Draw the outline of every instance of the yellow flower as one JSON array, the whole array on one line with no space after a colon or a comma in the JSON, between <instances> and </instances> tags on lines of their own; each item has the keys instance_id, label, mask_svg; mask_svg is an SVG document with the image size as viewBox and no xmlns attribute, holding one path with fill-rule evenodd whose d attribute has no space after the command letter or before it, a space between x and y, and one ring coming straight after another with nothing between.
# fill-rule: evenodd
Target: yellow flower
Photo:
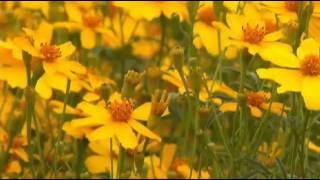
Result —
<instances>
[{"instance_id":1,"label":"yellow flower","mask_svg":"<svg viewBox=\"0 0 320 180\"><path fill-rule=\"evenodd\" d=\"M193 42L196 47L200 49L203 45L211 55L218 55L219 53L219 47L218 36L219 38L218 28L212 25L212 22L217 20L214 13L213 8L213 2L202 1L199 6L197 14L197 20L195 24L194 25L194 30L195 38ZM223 32L225 31L220 31L220 45L221 51L222 53L224 49L228 44L228 37L226 33Z\"/></svg>"},{"instance_id":2,"label":"yellow flower","mask_svg":"<svg viewBox=\"0 0 320 180\"><path fill-rule=\"evenodd\" d=\"M79 76L80 79L82 83L82 86L89 92L86 92L83 98L85 101L89 102L93 102L101 99L101 89L103 85L110 85L115 86L116 84L112 79L105 77L100 76L93 70L95 69L87 69L87 70L86 74Z\"/></svg>"},{"instance_id":3,"label":"yellow flower","mask_svg":"<svg viewBox=\"0 0 320 180\"><path fill-rule=\"evenodd\" d=\"M88 156L86 160L85 159L85 164L89 172L93 174L103 173L107 172L111 172L112 168L111 167L111 163L112 161L113 169L113 174L115 175L117 171L117 163L118 165L117 153L119 148L116 143L113 143L113 148L111 152L110 148L110 144L109 141L104 140L100 140L98 141L94 141L89 143L89 146L91 150L96 154ZM113 158L112 160L110 159Z\"/></svg>"},{"instance_id":4,"label":"yellow flower","mask_svg":"<svg viewBox=\"0 0 320 180\"><path fill-rule=\"evenodd\" d=\"M68 17L70 21L66 22L58 22L54 24L55 29L56 28L66 28L72 30L80 30L80 34L81 44L83 48L90 49L96 47L96 33L102 33L106 32L104 25L103 27L104 18L102 13L97 11L91 10L93 9L88 7L92 6L88 3L89 4L80 4L77 2L65 2L65 9L68 15Z\"/></svg>"},{"instance_id":5,"label":"yellow flower","mask_svg":"<svg viewBox=\"0 0 320 180\"><path fill-rule=\"evenodd\" d=\"M268 110L270 105L269 100L271 96L271 94L263 91L257 91L259 92L251 91L247 91L245 95L246 101L245 99L246 104L250 110L252 116L256 117L258 118L262 116L263 114L262 110ZM271 104L270 111L275 114L282 116L286 116L286 114L285 110L289 110L290 109L283 104L278 102L272 102ZM237 111L238 106L238 102L224 102L220 107L219 111L226 112L233 112ZM229 89L231 94L227 94L231 97L236 100L237 100L239 96L237 92L230 89Z\"/></svg>"},{"instance_id":6,"label":"yellow flower","mask_svg":"<svg viewBox=\"0 0 320 180\"><path fill-rule=\"evenodd\" d=\"M299 8L299 1L263 1L259 4L262 8L266 8L266 9L271 11L278 15L280 21L284 23L287 23L291 21L296 21L298 17L297 15Z\"/></svg>"},{"instance_id":7,"label":"yellow flower","mask_svg":"<svg viewBox=\"0 0 320 180\"><path fill-rule=\"evenodd\" d=\"M270 167L274 166L277 162L276 158L277 158L282 155L282 150L279 146L277 142L272 142L271 146L267 146L269 145L265 142L263 144L259 146L259 156L258 154L257 160L265 165L265 166Z\"/></svg>"},{"instance_id":8,"label":"yellow flower","mask_svg":"<svg viewBox=\"0 0 320 180\"><path fill-rule=\"evenodd\" d=\"M95 105L90 104L85 102L79 103L85 113L89 115L89 116L85 118L75 119L71 121L71 127L76 129L79 128L93 128L93 130L85 136L91 141L102 140L107 140L114 137L119 141L122 146L128 149L133 149L137 146L138 142L137 135L132 131L134 130L138 133L148 137L155 140L161 141L160 137L156 135L136 120L140 120L147 121L151 110L151 103L146 103L134 109L132 102L128 100L121 99L121 95L115 92L110 98L110 102L107 107L103 107Z\"/></svg>"},{"instance_id":9,"label":"yellow flower","mask_svg":"<svg viewBox=\"0 0 320 180\"><path fill-rule=\"evenodd\" d=\"M179 16L181 20L187 20L189 17L188 10L185 2L163 1L152 2L148 1L135 2L129 1L117 1L113 2L114 6L122 8L131 16L137 19L141 19L143 18L149 21L159 17L162 14L168 18L172 18L171 17L173 13L177 13ZM143 10L141 9L143 6Z\"/></svg>"},{"instance_id":10,"label":"yellow flower","mask_svg":"<svg viewBox=\"0 0 320 180\"><path fill-rule=\"evenodd\" d=\"M42 22L39 26L36 31L31 30L26 28L24 28L27 37L18 37L13 40L17 45L19 47L34 57L39 59L43 62L43 67L46 73L54 74L57 72L61 73L65 75L69 78L75 78L75 73L81 74L85 73L85 68L80 64L74 61L66 60L69 56L73 54L76 49L75 48L70 41L57 46L52 44L51 43L53 32L53 26L46 22Z\"/></svg>"},{"instance_id":11,"label":"yellow flower","mask_svg":"<svg viewBox=\"0 0 320 180\"><path fill-rule=\"evenodd\" d=\"M269 79L274 81L281 85L278 89L279 94L290 91L297 92L301 92L305 102L307 108L311 110L320 110L320 102L317 100L320 98L320 94L318 92L320 88L320 77L319 79L320 70L319 44L313 39L309 38L302 41L300 45L297 50L297 57L290 51L269 51L270 54L266 53L264 54L263 59L271 61L272 63L281 67L270 68L266 69L262 68L257 70L258 76L263 79Z\"/></svg>"},{"instance_id":12,"label":"yellow flower","mask_svg":"<svg viewBox=\"0 0 320 180\"><path fill-rule=\"evenodd\" d=\"M283 44L285 43L278 42L283 36L282 30L270 31L266 28L269 22L262 19L258 17L253 17L250 15L243 16L243 15L232 14L228 13L226 16L226 20L228 27L219 22L213 22L213 26L214 25L220 28L220 29L228 34L230 40L230 44L236 45L240 48L248 48L249 53L254 55L258 53L266 48L270 47L279 48L288 48L289 45Z\"/></svg>"},{"instance_id":13,"label":"yellow flower","mask_svg":"<svg viewBox=\"0 0 320 180\"><path fill-rule=\"evenodd\" d=\"M9 85L14 88L17 87L21 88L25 88L27 84L26 71L24 63L22 60L22 55L18 51L16 46L10 41L6 42L2 41L0 41L0 57L2 58L0 64L0 75L1 73L0 80L7 81Z\"/></svg>"},{"instance_id":14,"label":"yellow flower","mask_svg":"<svg viewBox=\"0 0 320 180\"><path fill-rule=\"evenodd\" d=\"M157 178L166 179L168 178L167 175L169 171L173 161L176 151L177 147L176 144L165 144L161 153L161 161L160 158L158 156L154 155L149 156L145 157L144 162L147 166L148 167L147 176L148 179L159 179Z\"/></svg>"},{"instance_id":15,"label":"yellow flower","mask_svg":"<svg viewBox=\"0 0 320 180\"><path fill-rule=\"evenodd\" d=\"M317 153L320 153L320 146L319 146L313 142L309 140L308 143L308 148L313 151Z\"/></svg>"}]
</instances>

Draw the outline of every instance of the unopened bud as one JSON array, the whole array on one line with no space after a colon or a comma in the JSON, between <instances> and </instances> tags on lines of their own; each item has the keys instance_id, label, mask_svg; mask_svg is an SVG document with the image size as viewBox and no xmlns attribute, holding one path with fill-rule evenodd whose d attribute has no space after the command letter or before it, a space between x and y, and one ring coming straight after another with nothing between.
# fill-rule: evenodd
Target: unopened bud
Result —
<instances>
[{"instance_id":1,"label":"unopened bud","mask_svg":"<svg viewBox=\"0 0 320 180\"><path fill-rule=\"evenodd\" d=\"M175 46L171 51L170 54L172 59L174 63L175 68L179 71L182 72L182 70L184 63L184 49L180 46L179 45Z\"/></svg>"}]
</instances>

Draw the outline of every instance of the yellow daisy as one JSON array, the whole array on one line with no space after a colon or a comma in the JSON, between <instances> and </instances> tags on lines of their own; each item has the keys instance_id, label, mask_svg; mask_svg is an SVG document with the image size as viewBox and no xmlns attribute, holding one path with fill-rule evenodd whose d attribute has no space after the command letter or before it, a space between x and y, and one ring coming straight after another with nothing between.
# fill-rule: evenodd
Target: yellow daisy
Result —
<instances>
[{"instance_id":1,"label":"yellow daisy","mask_svg":"<svg viewBox=\"0 0 320 180\"><path fill-rule=\"evenodd\" d=\"M93 128L93 131L85 135L90 141L103 140L107 140L114 137L119 141L122 146L128 149L133 149L137 146L138 142L137 135L132 131L134 130L138 133L148 137L155 140L161 141L161 138L152 132L150 130L136 120L147 121L151 111L151 103L143 104L135 109L133 105L129 100L122 99L120 93L114 93L110 98L109 103L107 107L103 107L83 102L80 105L86 114L89 114L89 116L85 118L75 119L71 121L71 127L76 129L79 128Z\"/></svg>"},{"instance_id":2,"label":"yellow daisy","mask_svg":"<svg viewBox=\"0 0 320 180\"><path fill-rule=\"evenodd\" d=\"M319 44L313 39L309 38L302 41L300 45L297 50L297 56L292 53L292 51L273 52L269 54L267 53L264 54L263 58L272 62L272 63L282 67L267 68L269 69L262 68L257 70L257 73L260 78L273 80L279 84L278 92L282 93L290 91L295 92L301 92L305 102L307 108L311 110L320 110L320 102L317 100L320 98L320 94L318 92L320 88L320 65L319 48Z\"/></svg>"}]
</instances>

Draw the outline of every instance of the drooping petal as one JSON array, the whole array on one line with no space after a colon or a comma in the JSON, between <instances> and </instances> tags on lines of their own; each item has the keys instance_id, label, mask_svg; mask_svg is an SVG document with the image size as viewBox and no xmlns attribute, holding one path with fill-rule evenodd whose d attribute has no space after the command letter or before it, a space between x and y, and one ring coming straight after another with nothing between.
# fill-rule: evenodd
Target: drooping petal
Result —
<instances>
[{"instance_id":1,"label":"drooping petal","mask_svg":"<svg viewBox=\"0 0 320 180\"><path fill-rule=\"evenodd\" d=\"M83 99L88 102L92 102L96 101L100 99L100 96L94 93L90 92L89 92L87 93L83 96Z\"/></svg>"},{"instance_id":2,"label":"drooping petal","mask_svg":"<svg viewBox=\"0 0 320 180\"><path fill-rule=\"evenodd\" d=\"M264 38L263 41L277 41L281 39L284 35L282 30L279 30L274 32L264 35L266 36Z\"/></svg>"},{"instance_id":3,"label":"drooping petal","mask_svg":"<svg viewBox=\"0 0 320 180\"><path fill-rule=\"evenodd\" d=\"M81 41L82 47L86 48L87 49L91 49L95 47L96 43L96 36L95 32L92 29L88 28L84 28L81 32Z\"/></svg>"},{"instance_id":4,"label":"drooping petal","mask_svg":"<svg viewBox=\"0 0 320 180\"><path fill-rule=\"evenodd\" d=\"M314 39L310 38L308 39L306 39L301 42L300 45L297 50L297 55L301 61L302 60L307 56L312 55L318 56L319 54L319 45Z\"/></svg>"},{"instance_id":5,"label":"drooping petal","mask_svg":"<svg viewBox=\"0 0 320 180\"><path fill-rule=\"evenodd\" d=\"M143 135L152 139L154 139L160 141L161 141L161 138L146 127L140 123L135 120L132 119L128 121L128 124L135 130L139 133Z\"/></svg>"},{"instance_id":6,"label":"drooping petal","mask_svg":"<svg viewBox=\"0 0 320 180\"><path fill-rule=\"evenodd\" d=\"M277 68L261 69L263 68L257 70L257 72L258 76L263 79L267 79L272 80L281 85L277 90L278 90L278 93L283 93L288 91L301 92L303 79L301 72L297 70L293 70Z\"/></svg>"},{"instance_id":7,"label":"drooping petal","mask_svg":"<svg viewBox=\"0 0 320 180\"><path fill-rule=\"evenodd\" d=\"M307 109L312 110L320 110L320 77L304 77L302 85L302 89L301 93L304 99Z\"/></svg>"},{"instance_id":8,"label":"drooping petal","mask_svg":"<svg viewBox=\"0 0 320 180\"><path fill-rule=\"evenodd\" d=\"M146 102L148 103L145 103L141 105L134 110L132 114L132 118L139 120L147 121L149 117L151 111L152 103L150 102Z\"/></svg>"}]
</instances>

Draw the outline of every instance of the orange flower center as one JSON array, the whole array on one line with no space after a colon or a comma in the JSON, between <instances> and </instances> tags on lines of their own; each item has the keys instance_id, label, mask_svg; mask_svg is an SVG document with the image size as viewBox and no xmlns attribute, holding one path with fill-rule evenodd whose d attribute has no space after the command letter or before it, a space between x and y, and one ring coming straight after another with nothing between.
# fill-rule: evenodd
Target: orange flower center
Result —
<instances>
[{"instance_id":1,"label":"orange flower center","mask_svg":"<svg viewBox=\"0 0 320 180\"><path fill-rule=\"evenodd\" d=\"M57 46L53 45L49 45L46 43L41 43L40 52L44 57L45 60L49 62L51 62L60 57L61 57L61 52L59 48Z\"/></svg>"},{"instance_id":2,"label":"orange flower center","mask_svg":"<svg viewBox=\"0 0 320 180\"><path fill-rule=\"evenodd\" d=\"M86 13L82 15L82 19L85 26L90 28L94 28L100 25L103 19L103 18L100 14L90 13Z\"/></svg>"},{"instance_id":3,"label":"orange flower center","mask_svg":"<svg viewBox=\"0 0 320 180\"><path fill-rule=\"evenodd\" d=\"M267 97L265 93L261 92L247 92L247 100L248 104L252 106L259 107L265 102L266 102L268 98Z\"/></svg>"},{"instance_id":4,"label":"orange flower center","mask_svg":"<svg viewBox=\"0 0 320 180\"><path fill-rule=\"evenodd\" d=\"M318 56L312 55L308 55L310 56L305 57L303 61L301 62L300 69L303 75L310 76L316 76L320 75L320 57Z\"/></svg>"},{"instance_id":5,"label":"orange flower center","mask_svg":"<svg viewBox=\"0 0 320 180\"><path fill-rule=\"evenodd\" d=\"M127 122L130 118L133 111L133 106L131 102L127 100L121 102L117 102L117 101L111 103L109 106L109 109L111 113L112 118L114 121L123 122Z\"/></svg>"},{"instance_id":6,"label":"orange flower center","mask_svg":"<svg viewBox=\"0 0 320 180\"><path fill-rule=\"evenodd\" d=\"M259 27L258 23L255 27L251 27L248 23L246 26L247 27L242 27L244 37L244 41L245 41L251 44L259 44L263 39L266 33L266 31L264 27Z\"/></svg>"},{"instance_id":7,"label":"orange flower center","mask_svg":"<svg viewBox=\"0 0 320 180\"><path fill-rule=\"evenodd\" d=\"M198 14L198 16L199 20L200 20L208 25L211 25L212 21L216 20L215 19L215 15L213 11L213 8L209 6L205 6L207 7L200 8Z\"/></svg>"},{"instance_id":8,"label":"orange flower center","mask_svg":"<svg viewBox=\"0 0 320 180\"><path fill-rule=\"evenodd\" d=\"M290 11L295 12L297 12L299 8L299 6L298 1L285 1L285 8Z\"/></svg>"}]
</instances>

